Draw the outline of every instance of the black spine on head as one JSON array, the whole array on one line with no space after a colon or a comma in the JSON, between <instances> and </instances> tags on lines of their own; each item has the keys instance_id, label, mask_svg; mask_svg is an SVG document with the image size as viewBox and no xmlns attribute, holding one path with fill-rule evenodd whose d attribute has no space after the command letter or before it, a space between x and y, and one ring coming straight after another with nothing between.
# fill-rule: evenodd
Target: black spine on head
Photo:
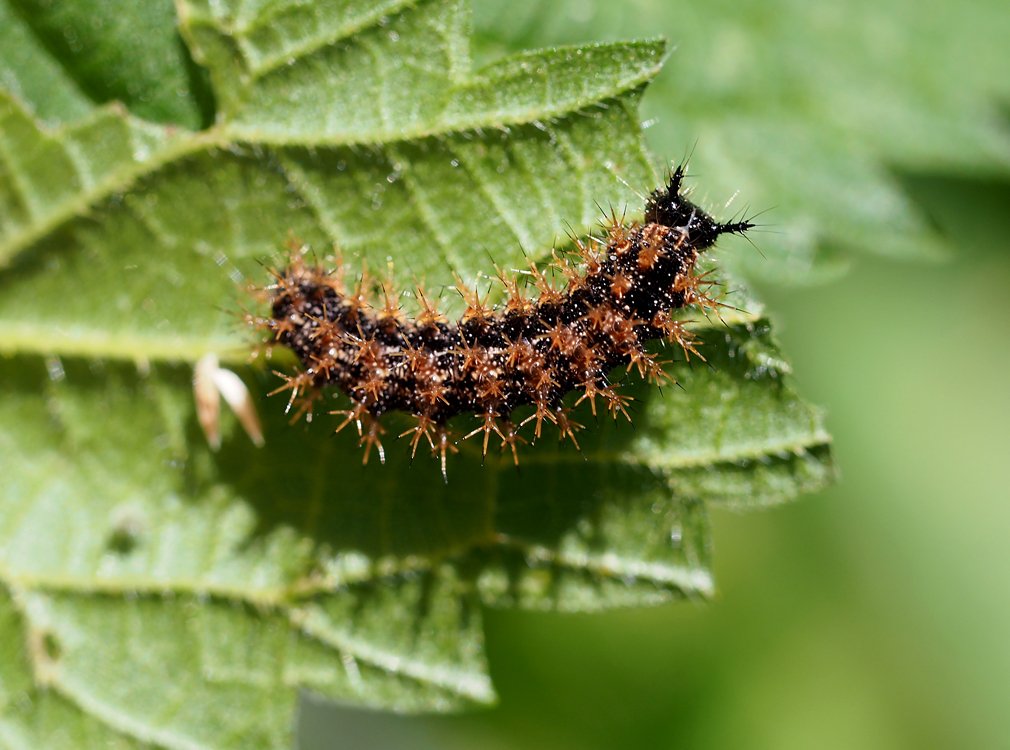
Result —
<instances>
[{"instance_id":1,"label":"black spine on head","mask_svg":"<svg viewBox=\"0 0 1010 750\"><path fill-rule=\"evenodd\" d=\"M716 242L718 236L724 233L742 233L754 226L749 222L718 223L708 214L681 194L681 190L686 173L684 165L679 165L672 173L666 187L655 190L651 195L645 207L645 222L676 228L685 228L689 233L691 244L699 251L705 250Z\"/></svg>"}]
</instances>

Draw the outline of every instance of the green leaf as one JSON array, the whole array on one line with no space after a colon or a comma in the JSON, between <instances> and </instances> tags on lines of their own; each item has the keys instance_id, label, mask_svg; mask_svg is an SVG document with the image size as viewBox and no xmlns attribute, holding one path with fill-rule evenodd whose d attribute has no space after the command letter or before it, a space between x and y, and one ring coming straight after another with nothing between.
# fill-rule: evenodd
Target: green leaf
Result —
<instances>
[{"instance_id":1,"label":"green leaf","mask_svg":"<svg viewBox=\"0 0 1010 750\"><path fill-rule=\"evenodd\" d=\"M100 2L51 3L45 0L2 0L0 10L0 84L33 107L39 116L56 123L71 121L85 115L89 109L115 100L124 103L137 115L153 121L195 128L209 124L214 104L205 72L194 64L176 29L174 9L170 0L153 0L142 3L119 0Z\"/></svg>"},{"instance_id":2,"label":"green leaf","mask_svg":"<svg viewBox=\"0 0 1010 750\"><path fill-rule=\"evenodd\" d=\"M934 4L927 9L911 0L860 0L830 5L779 0L649 3L634 6L589 0L572 3L542 3L535 0L488 0L478 5L477 32L483 48L498 49L533 43L667 32L676 51L644 101L645 114L653 121L649 140L664 152L695 143L691 170L704 177L704 194L719 203L733 196L757 210L773 207L760 219L773 227L775 235L753 235L766 257L746 253L732 258L733 264L750 275L777 281L807 282L835 273L860 252L907 258L938 256L950 248L904 190L894 171L959 173L1010 178L1010 136L1005 113L1010 96L1005 39L1010 38L1010 18L1003 0Z\"/></svg>"},{"instance_id":3,"label":"green leaf","mask_svg":"<svg viewBox=\"0 0 1010 750\"><path fill-rule=\"evenodd\" d=\"M259 451L227 420L222 450L212 453L199 431L192 399L192 364L209 351L244 362L250 343L234 310L254 303L240 289L291 234L322 249L332 244L405 285L422 278L431 288L488 273L491 257L505 268L524 263L524 251L540 256L567 231L586 232L608 204L636 212L657 178L641 143L637 107L643 87L659 70L662 43L632 42L525 53L473 71L467 50L468 12L457 2L377 3L179 3L180 33L214 85L215 125L202 131L154 124L132 103L97 108L71 95L42 55L35 83L49 77L65 99L46 114L24 83L0 99L0 432L0 743L17 747L104 744L177 748L285 747L299 690L310 690L341 701L407 711L451 709L493 700L482 644L482 607L511 606L578 611L707 596L713 591L707 509L714 502L741 508L779 503L830 482L834 468L819 415L798 397L757 302L733 298L742 310L696 324L708 363L677 367L678 389L635 388L635 426L602 420L585 432L581 454L548 438L524 452L521 470L467 442L450 462L448 486L428 458L411 465L404 445L388 445L388 465L362 465L351 435L331 439L332 417L290 427L279 400L261 403L267 447ZM255 395L270 391L277 380L261 368L234 364ZM35 17L19 5L18 18L36 29Z\"/></svg>"}]
</instances>

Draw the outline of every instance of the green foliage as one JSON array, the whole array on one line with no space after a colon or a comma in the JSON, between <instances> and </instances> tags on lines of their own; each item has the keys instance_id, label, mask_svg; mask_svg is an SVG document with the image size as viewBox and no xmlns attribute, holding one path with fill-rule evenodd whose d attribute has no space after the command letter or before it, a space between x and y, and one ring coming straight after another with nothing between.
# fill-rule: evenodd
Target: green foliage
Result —
<instances>
[{"instance_id":1,"label":"green foliage","mask_svg":"<svg viewBox=\"0 0 1010 750\"><path fill-rule=\"evenodd\" d=\"M750 253L734 259L751 275L775 281L807 282L837 273L856 254L869 253L901 258L935 257L946 250L931 221L903 190L895 171L930 171L1006 178L1010 173L1010 141L1007 137L1006 102L1010 102L1010 79L1006 74L1006 39L1010 38L1010 15L1003 0L924 4L909 0L848 0L832 3L779 0L620 3L597 0L483 0L478 5L478 38L485 49L508 49L520 44L554 43L612 36L619 38L669 30L675 50L646 98L644 114L653 121L649 141L665 151L696 143L691 163L712 202L734 195L757 210L773 207L760 221L771 223L775 235L757 235L765 258Z\"/></svg>"},{"instance_id":2,"label":"green foliage","mask_svg":"<svg viewBox=\"0 0 1010 750\"><path fill-rule=\"evenodd\" d=\"M587 611L712 593L706 508L713 502L743 507L780 503L831 480L829 441L816 412L798 398L757 302L733 298L743 310L697 324L709 364L678 369L679 389L636 389L635 427L602 423L586 433L582 454L548 440L526 452L521 471L466 444L451 463L448 487L428 460L410 466L402 446L390 446L388 466L363 466L349 436L330 439L331 419L290 428L278 401L263 403L267 449L258 452L229 423L222 451L210 452L196 426L190 383L193 361L210 351L244 362L249 337L237 324L238 289L289 235L391 271L403 283L422 278L433 287L488 271L488 255L505 267L523 263L523 250L542 254L569 226L586 232L599 217L598 204L640 209L636 190L652 188L658 177L641 143L637 107L644 86L659 71L662 43L630 42L525 53L474 71L468 53L468 13L458 2L258 3L179 1L177 33L158 4L63 8L10 1L0 3L0 208L0 477L0 743L14 747L114 744L179 748L285 747L299 689L359 704L406 710L446 709L493 700L483 654L481 614L484 605ZM269 391L274 379L260 369L241 368L255 393ZM92 10L91 39L74 36Z\"/></svg>"}]
</instances>

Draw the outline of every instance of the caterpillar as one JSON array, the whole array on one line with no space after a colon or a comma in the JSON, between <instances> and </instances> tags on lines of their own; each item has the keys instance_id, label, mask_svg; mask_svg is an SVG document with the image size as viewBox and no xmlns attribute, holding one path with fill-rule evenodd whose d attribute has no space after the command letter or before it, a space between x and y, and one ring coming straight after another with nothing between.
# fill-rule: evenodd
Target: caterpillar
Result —
<instances>
[{"instance_id":1,"label":"caterpillar","mask_svg":"<svg viewBox=\"0 0 1010 750\"><path fill-rule=\"evenodd\" d=\"M573 251L553 257L552 265L565 283L556 287L550 273L531 262L528 275L539 295L528 298L518 279L497 269L505 300L496 306L457 278L457 289L467 307L460 318L450 323L422 288L417 288L418 315L408 318L384 286L382 305L369 302L367 273L350 288L344 285L342 267L328 268L306 262L304 250L293 250L285 267L271 270L273 282L259 291L270 305L270 317L252 319L253 324L269 333L270 340L292 350L303 367L294 375L279 374L285 382L272 393L289 392L288 409L298 403L297 417L310 411L321 390L334 385L351 399L350 408L331 412L344 418L336 431L355 425L366 464L373 448L384 463L382 415L404 411L414 422L399 438L408 438L412 459L422 443L440 460L444 478L447 454L457 452L457 437L446 424L457 415L473 414L477 425L461 439L482 436L482 456L493 434L518 466L518 446L526 441L519 431L532 422L532 437L539 438L546 422L578 447L576 433L584 427L572 418L572 410L586 400L595 417L598 406L615 418L628 417L629 397L618 392L610 372L621 367L657 384L673 380L656 354L646 350L645 343L661 338L680 346L686 358L698 354L697 341L673 312L688 306L706 311L721 304L706 293L713 281L695 269L698 259L722 234L742 234L755 225L748 221L720 223L685 197L683 189L685 171L683 164L672 171L666 185L652 192L644 206L644 221L627 223L613 212L602 222L603 235L583 241L573 236ZM531 411L518 420L513 414L526 407Z\"/></svg>"}]
</instances>

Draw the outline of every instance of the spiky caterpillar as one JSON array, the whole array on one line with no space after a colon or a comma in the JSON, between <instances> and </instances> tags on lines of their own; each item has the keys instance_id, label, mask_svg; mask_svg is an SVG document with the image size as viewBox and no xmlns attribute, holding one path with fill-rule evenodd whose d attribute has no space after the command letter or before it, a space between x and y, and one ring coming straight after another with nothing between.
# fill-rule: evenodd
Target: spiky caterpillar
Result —
<instances>
[{"instance_id":1,"label":"spiky caterpillar","mask_svg":"<svg viewBox=\"0 0 1010 750\"><path fill-rule=\"evenodd\" d=\"M296 354L305 369L281 386L307 410L322 388L335 385L353 400L338 430L354 422L367 458L374 446L384 461L379 416L391 411L407 412L417 423L399 437L409 437L413 456L422 438L440 459L444 476L446 452L457 451L446 422L460 414L474 414L480 422L464 439L482 434L484 455L492 432L511 450L517 463L518 429L533 421L533 436L540 437L543 422L550 422L575 443L578 428L563 400L571 392L580 393L574 405L588 400L595 416L598 398L613 417L626 413L628 398L617 393L608 373L621 366L657 383L669 377L654 354L644 350L646 341L663 338L680 345L686 354L697 353L691 334L669 313L690 306L705 308L716 304L704 293L705 279L694 270L700 254L725 233L743 233L753 225L748 222L719 223L682 195L683 167L676 168L665 187L654 191L645 206L644 223L627 225L612 215L604 225L605 235L588 244L576 240L577 260L555 259L568 284L559 289L532 263L530 274L540 294L536 300L525 297L516 280L498 272L508 296L502 307L488 306L473 289L457 284L468 307L456 323L447 322L420 288L417 295L422 308L418 317L407 320L389 294L381 308L368 303L364 278L350 292L344 288L339 273L307 265L301 253L294 253L286 269L274 272L275 282L265 289L272 316L255 321ZM512 412L526 405L533 411L516 425Z\"/></svg>"}]
</instances>

